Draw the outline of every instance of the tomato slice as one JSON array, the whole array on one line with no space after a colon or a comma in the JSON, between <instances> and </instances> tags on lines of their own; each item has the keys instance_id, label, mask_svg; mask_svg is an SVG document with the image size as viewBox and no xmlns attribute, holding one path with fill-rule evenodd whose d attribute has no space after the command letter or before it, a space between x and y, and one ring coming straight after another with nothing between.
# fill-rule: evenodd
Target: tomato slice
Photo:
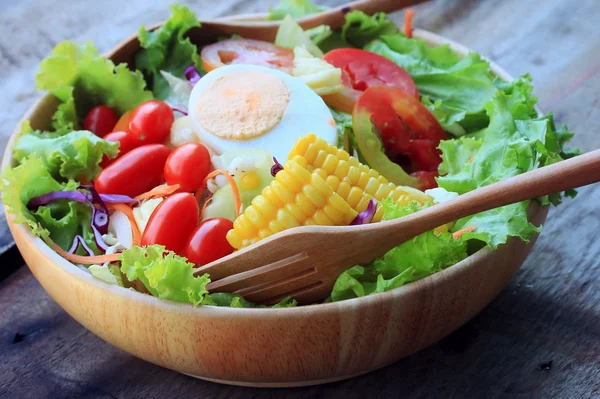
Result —
<instances>
[{"instance_id":1,"label":"tomato slice","mask_svg":"<svg viewBox=\"0 0 600 399\"><path fill-rule=\"evenodd\" d=\"M133 149L115 161L103 170L97 177L94 184L95 188L99 193L112 194L121 194L134 197L147 191L162 183L164 166L171 151L167 146L159 144L149 144Z\"/></svg>"},{"instance_id":2,"label":"tomato slice","mask_svg":"<svg viewBox=\"0 0 600 399\"><path fill-rule=\"evenodd\" d=\"M215 43L204 47L201 52L201 56L204 68L207 72L226 65L233 64L246 64L263 66L281 70L290 74L293 70L293 65L294 55L291 49L283 48L271 43L259 40L243 39L231 39Z\"/></svg>"},{"instance_id":3,"label":"tomato slice","mask_svg":"<svg viewBox=\"0 0 600 399\"><path fill-rule=\"evenodd\" d=\"M169 250L183 256L188 238L198 224L199 220L199 208L198 203L193 194L187 193L176 193L164 199L152 213L144 230L141 240L140 245L145 246L155 244L163 245Z\"/></svg>"},{"instance_id":4,"label":"tomato slice","mask_svg":"<svg viewBox=\"0 0 600 399\"><path fill-rule=\"evenodd\" d=\"M441 161L440 152L437 148L441 140L447 139L443 129L433 115L418 99L396 88L381 85L368 88L359 98L354 110L353 117L355 128L355 133L361 154L367 158L376 158L370 152L381 152L381 148L366 145L360 148L360 144L368 140L361 140L364 134L363 130L370 128L369 123L364 123L367 118L378 131L387 157L421 180L420 189L430 188L435 182L431 173L417 173L421 172L436 172ZM386 174L380 171L386 177L391 180Z\"/></svg>"},{"instance_id":5,"label":"tomato slice","mask_svg":"<svg viewBox=\"0 0 600 399\"><path fill-rule=\"evenodd\" d=\"M395 63L380 55L365 50L348 48L340 48L328 52L322 59L342 70L342 79L347 89L339 93L333 94L323 97L328 104L345 112L351 113L354 104L363 91L370 87L381 85L395 87L419 100L419 94L411 75Z\"/></svg>"},{"instance_id":6,"label":"tomato slice","mask_svg":"<svg viewBox=\"0 0 600 399\"><path fill-rule=\"evenodd\" d=\"M198 265L205 265L232 253L234 249L229 243L226 238L227 232L233 228L233 222L225 218L211 218L202 222L194 231L190 236L185 247L185 256L189 261Z\"/></svg>"}]
</instances>

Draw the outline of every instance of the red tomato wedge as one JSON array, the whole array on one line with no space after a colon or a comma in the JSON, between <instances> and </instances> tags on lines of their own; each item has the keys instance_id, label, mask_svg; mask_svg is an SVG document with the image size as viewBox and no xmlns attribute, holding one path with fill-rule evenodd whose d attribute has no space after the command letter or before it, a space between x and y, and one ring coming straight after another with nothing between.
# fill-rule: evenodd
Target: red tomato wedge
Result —
<instances>
[{"instance_id":1,"label":"red tomato wedge","mask_svg":"<svg viewBox=\"0 0 600 399\"><path fill-rule=\"evenodd\" d=\"M419 94L413 79L407 72L395 63L380 55L365 50L349 48L340 48L328 52L322 59L342 70L342 78L346 88L343 92L324 96L325 101L330 105L345 112L351 113L354 104L363 91L370 87L381 85L395 87L419 100Z\"/></svg>"},{"instance_id":2,"label":"red tomato wedge","mask_svg":"<svg viewBox=\"0 0 600 399\"><path fill-rule=\"evenodd\" d=\"M440 153L437 148L441 140L446 140L447 138L442 128L431 112L414 97L396 88L385 86L375 86L367 89L359 98L354 111L354 115L359 118L368 116L380 135L387 157L421 180L421 189L430 188L436 182L433 178L441 161Z\"/></svg>"},{"instance_id":3,"label":"red tomato wedge","mask_svg":"<svg viewBox=\"0 0 600 399\"><path fill-rule=\"evenodd\" d=\"M291 49L283 48L271 43L259 40L243 39L231 39L215 43L204 47L201 52L201 56L204 69L208 72L225 65L234 64L241 64L258 65L281 70L287 73L291 73L293 69L294 54Z\"/></svg>"},{"instance_id":4,"label":"red tomato wedge","mask_svg":"<svg viewBox=\"0 0 600 399\"><path fill-rule=\"evenodd\" d=\"M121 194L133 197L148 191L153 188L162 183L164 166L171 151L167 146L159 144L150 144L133 149L115 161L103 170L97 177L94 184L95 188L99 193L112 194Z\"/></svg>"},{"instance_id":5,"label":"red tomato wedge","mask_svg":"<svg viewBox=\"0 0 600 399\"><path fill-rule=\"evenodd\" d=\"M145 246L155 244L164 245L168 249L180 255L184 254L188 238L197 226L199 221L199 206L193 194L187 193L176 193L163 200L153 212L150 217L143 233L141 240L140 245Z\"/></svg>"},{"instance_id":6,"label":"red tomato wedge","mask_svg":"<svg viewBox=\"0 0 600 399\"><path fill-rule=\"evenodd\" d=\"M233 222L224 218L211 218L202 222L193 232L190 236L185 247L185 256L189 261L198 265L205 265L232 253L234 249L229 243L226 238L227 232L233 228Z\"/></svg>"}]
</instances>

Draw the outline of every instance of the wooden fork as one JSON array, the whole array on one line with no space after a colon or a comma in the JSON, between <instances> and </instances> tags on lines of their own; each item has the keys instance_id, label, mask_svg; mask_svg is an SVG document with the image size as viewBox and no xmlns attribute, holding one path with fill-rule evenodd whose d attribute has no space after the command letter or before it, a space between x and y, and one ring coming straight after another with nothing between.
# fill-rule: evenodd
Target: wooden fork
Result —
<instances>
[{"instance_id":1,"label":"wooden fork","mask_svg":"<svg viewBox=\"0 0 600 399\"><path fill-rule=\"evenodd\" d=\"M358 0L296 20L303 29L308 29L321 25L327 25L334 29L342 27L345 21L345 14L354 10L358 10L370 15L380 12L390 13L428 0ZM235 18L227 17L204 21L200 21L203 27L195 33L204 36L228 36L234 34L249 38L268 41L274 41L281 21L264 21L264 15L250 15L243 18Z\"/></svg>"},{"instance_id":2,"label":"wooden fork","mask_svg":"<svg viewBox=\"0 0 600 399\"><path fill-rule=\"evenodd\" d=\"M306 226L287 230L198 269L198 274L208 273L213 281L208 286L209 292L235 292L253 302L267 304L275 303L287 296L293 297L301 304L315 303L324 299L329 295L338 276L353 265L368 264L399 244L436 227L483 211L594 183L600 181L600 149L589 153L504 180L462 195L448 202L444 202L395 220L356 226L331 227L327 226Z\"/></svg>"}]
</instances>

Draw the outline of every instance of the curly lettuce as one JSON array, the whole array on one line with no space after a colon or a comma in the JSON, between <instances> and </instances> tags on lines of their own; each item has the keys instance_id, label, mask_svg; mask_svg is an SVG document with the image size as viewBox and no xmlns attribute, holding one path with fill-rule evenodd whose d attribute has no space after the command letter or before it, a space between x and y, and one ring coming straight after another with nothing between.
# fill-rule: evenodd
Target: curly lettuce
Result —
<instances>
[{"instance_id":1,"label":"curly lettuce","mask_svg":"<svg viewBox=\"0 0 600 399\"><path fill-rule=\"evenodd\" d=\"M101 170L99 164L105 155L112 159L117 155L119 146L118 142L110 142L102 139L88 131L73 131L61 136L52 137L31 129L29 122L24 122L20 133L17 138L13 147L13 161L20 162L31 154L35 154L42 159L51 175L59 178L70 179L83 179L89 181L93 180Z\"/></svg>"},{"instance_id":2,"label":"curly lettuce","mask_svg":"<svg viewBox=\"0 0 600 399\"><path fill-rule=\"evenodd\" d=\"M467 244L462 238L456 239L448 232L434 233L434 231L429 231L409 240L387 252L384 256L378 259L369 266L354 266L340 275L335 284L329 300L336 301L387 291L428 276L456 263L467 257ZM384 220L389 220L401 217L417 211L430 205L420 205L416 201L404 206L389 199L382 201L384 208Z\"/></svg>"},{"instance_id":3,"label":"curly lettuce","mask_svg":"<svg viewBox=\"0 0 600 399\"><path fill-rule=\"evenodd\" d=\"M445 130L458 136L485 128L490 123L485 111L485 106L498 91L509 95L511 112L520 119L528 119L536 116L535 105L537 100L532 94L531 78L527 75L513 82L507 83L495 77L492 73L488 62L476 53L470 53L461 58L447 45L429 47L424 41L408 38L401 34L385 35L367 45L365 49L381 55L393 61L410 73L423 97L424 104L428 106Z\"/></svg>"},{"instance_id":4,"label":"curly lettuce","mask_svg":"<svg viewBox=\"0 0 600 399\"><path fill-rule=\"evenodd\" d=\"M180 4L170 5L171 15L161 27L151 32L147 30L142 26L139 31L139 40L142 48L136 55L135 62L136 68L144 74L156 98L163 100L169 97L171 89L161 71L167 72L178 78L185 79L184 72L188 66L194 65L198 71L203 71L201 59L196 46L185 35L190 29L201 26L193 12L185 6Z\"/></svg>"},{"instance_id":5,"label":"curly lettuce","mask_svg":"<svg viewBox=\"0 0 600 399\"><path fill-rule=\"evenodd\" d=\"M36 88L53 94L61 103L52 118L52 128L59 134L64 134L80 128L80 123L89 111L96 105L107 105L115 110L119 115L135 107L141 103L153 98L152 93L145 90L146 84L142 75L139 71L131 71L126 64L116 65L111 61L99 55L92 42L77 44L67 40L58 44L52 51L51 55L41 62L36 78Z\"/></svg>"},{"instance_id":6,"label":"curly lettuce","mask_svg":"<svg viewBox=\"0 0 600 399\"><path fill-rule=\"evenodd\" d=\"M63 183L56 180L48 170L46 162L35 154L32 154L21 160L21 164L15 167L8 166L4 169L0 178L0 190L3 202L8 208L15 222L29 225L34 234L42 238L49 238L64 249L69 249L76 235L82 235L92 249L97 250L90 227L91 211L89 205L77 202L64 200L56 201L45 206L41 206L34 210L28 210L27 205L30 200L44 194L57 191L68 191L75 190L80 183L72 180Z\"/></svg>"}]
</instances>

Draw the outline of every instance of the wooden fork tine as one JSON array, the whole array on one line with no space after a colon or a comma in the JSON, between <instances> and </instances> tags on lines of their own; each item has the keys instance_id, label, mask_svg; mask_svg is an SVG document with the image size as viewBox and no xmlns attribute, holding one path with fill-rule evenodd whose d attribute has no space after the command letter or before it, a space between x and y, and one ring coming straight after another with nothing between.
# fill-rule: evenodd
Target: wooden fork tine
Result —
<instances>
[{"instance_id":1,"label":"wooden fork tine","mask_svg":"<svg viewBox=\"0 0 600 399\"><path fill-rule=\"evenodd\" d=\"M311 279L310 275L314 273L304 273L268 284L262 284L258 286L249 287L235 292L236 294L240 294L249 301L257 303L269 303L276 302L288 296L292 296L295 297L295 294L315 287L319 287L323 285L322 281Z\"/></svg>"},{"instance_id":2,"label":"wooden fork tine","mask_svg":"<svg viewBox=\"0 0 600 399\"><path fill-rule=\"evenodd\" d=\"M208 284L207 288L210 292L221 291L232 292L247 287L256 286L268 282L273 282L275 278L284 279L291 277L296 276L300 273L309 275L316 272L313 266L305 265L303 261L308 258L306 253L300 253L284 259L281 259L272 263L239 273L228 276L212 282ZM301 263L296 267L292 266L296 263Z\"/></svg>"}]
</instances>

